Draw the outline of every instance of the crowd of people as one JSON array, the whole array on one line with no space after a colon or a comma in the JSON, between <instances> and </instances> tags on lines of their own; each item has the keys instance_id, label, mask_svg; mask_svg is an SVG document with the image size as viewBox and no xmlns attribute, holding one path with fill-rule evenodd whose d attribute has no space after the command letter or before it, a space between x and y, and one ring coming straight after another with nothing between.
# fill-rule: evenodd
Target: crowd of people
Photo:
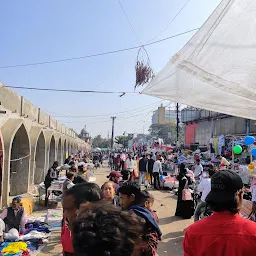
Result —
<instances>
[{"instance_id":1,"label":"crowd of people","mask_svg":"<svg viewBox=\"0 0 256 256\"><path fill-rule=\"evenodd\" d=\"M163 173L162 163L164 159L161 154L143 154L139 156L135 156L123 154L111 155L109 160L111 171L106 182L100 188L96 183L91 183L82 177L83 169L78 167L72 158L69 162L70 169L66 171L66 179L63 185L63 196L62 200L63 210L63 221L61 239L64 256L77 255L146 255L157 255L157 248L162 235L161 231L158 225L158 217L153 209L154 197L147 189L143 190L143 185L146 185L146 180L156 189L160 188L159 176ZM194 224L187 228L183 242L184 256L215 255L253 255L256 249L254 244L256 229L256 223L241 217L239 213L242 205L244 185L239 175L231 170L223 170L216 171L213 166L206 171L198 158L192 168L184 163L178 163L177 158L173 157L173 162L178 165L178 173L177 178L179 182L177 205L175 215L187 219L194 217ZM56 161L46 175L55 180L59 175ZM211 212L207 218L201 214L209 208ZM195 191L201 193L201 198L195 201ZM256 209L256 199L252 211ZM111 166L111 158L115 166ZM241 240L244 245L238 245ZM252 195L255 200L256 196Z\"/></svg>"}]
</instances>

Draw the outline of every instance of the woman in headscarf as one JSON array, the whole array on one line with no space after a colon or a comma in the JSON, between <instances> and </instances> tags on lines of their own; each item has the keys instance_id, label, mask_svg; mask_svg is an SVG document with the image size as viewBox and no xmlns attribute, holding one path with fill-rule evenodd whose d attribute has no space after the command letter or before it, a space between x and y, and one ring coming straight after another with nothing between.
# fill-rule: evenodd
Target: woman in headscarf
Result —
<instances>
[{"instance_id":1,"label":"woman in headscarf","mask_svg":"<svg viewBox=\"0 0 256 256\"><path fill-rule=\"evenodd\" d=\"M182 200L182 192L185 187L190 185L192 182L190 177L186 175L187 169L186 171L185 164L181 162L179 174L177 178L179 182L178 193L178 198L175 216L177 216L181 217L185 219L189 219L193 216L194 212L194 206L193 199L189 200Z\"/></svg>"}]
</instances>

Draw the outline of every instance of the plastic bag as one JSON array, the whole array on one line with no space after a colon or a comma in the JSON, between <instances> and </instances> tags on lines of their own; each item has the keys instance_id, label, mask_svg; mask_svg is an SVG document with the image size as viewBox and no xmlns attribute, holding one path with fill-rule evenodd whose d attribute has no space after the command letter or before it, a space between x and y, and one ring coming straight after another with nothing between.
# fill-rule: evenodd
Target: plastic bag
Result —
<instances>
[{"instance_id":1,"label":"plastic bag","mask_svg":"<svg viewBox=\"0 0 256 256\"><path fill-rule=\"evenodd\" d=\"M160 177L160 181L164 183L164 177L161 173Z\"/></svg>"}]
</instances>

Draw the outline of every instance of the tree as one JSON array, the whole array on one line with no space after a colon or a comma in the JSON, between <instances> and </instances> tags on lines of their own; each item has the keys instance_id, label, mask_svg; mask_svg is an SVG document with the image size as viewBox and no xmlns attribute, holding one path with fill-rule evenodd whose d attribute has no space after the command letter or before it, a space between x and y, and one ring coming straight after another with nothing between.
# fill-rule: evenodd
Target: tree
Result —
<instances>
[{"instance_id":1,"label":"tree","mask_svg":"<svg viewBox=\"0 0 256 256\"><path fill-rule=\"evenodd\" d=\"M149 129L150 134L158 138L162 138L164 141L164 143L169 144L173 142L174 142L176 132L175 134L175 131L176 127L172 125L171 126L168 124L152 124ZM169 132L171 133L171 137L168 136Z\"/></svg>"},{"instance_id":2,"label":"tree","mask_svg":"<svg viewBox=\"0 0 256 256\"><path fill-rule=\"evenodd\" d=\"M115 143L121 145L123 145L124 148L128 148L128 142L130 138L129 136L119 136L115 137Z\"/></svg>"},{"instance_id":3,"label":"tree","mask_svg":"<svg viewBox=\"0 0 256 256\"><path fill-rule=\"evenodd\" d=\"M94 148L106 148L110 147L110 139L106 139L101 137L101 135L98 135L92 139L92 144Z\"/></svg>"},{"instance_id":4,"label":"tree","mask_svg":"<svg viewBox=\"0 0 256 256\"><path fill-rule=\"evenodd\" d=\"M152 124L149 129L150 134L158 138L162 138L166 144L175 143L176 143L177 139L176 126L172 124L171 126L168 124ZM184 125L180 124L179 127L179 141L183 141L184 139ZM168 136L169 131L171 133L171 137Z\"/></svg>"}]
</instances>

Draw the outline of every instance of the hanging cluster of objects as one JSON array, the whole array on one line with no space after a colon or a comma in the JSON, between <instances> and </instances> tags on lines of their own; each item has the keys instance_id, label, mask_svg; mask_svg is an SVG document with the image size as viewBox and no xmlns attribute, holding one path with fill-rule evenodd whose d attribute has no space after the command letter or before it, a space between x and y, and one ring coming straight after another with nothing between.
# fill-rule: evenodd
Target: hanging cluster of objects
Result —
<instances>
[{"instance_id":1,"label":"hanging cluster of objects","mask_svg":"<svg viewBox=\"0 0 256 256\"><path fill-rule=\"evenodd\" d=\"M139 49L135 66L136 76L135 90L138 86L142 86L150 81L154 76L153 69L152 71L150 60L148 55L147 52L143 46Z\"/></svg>"}]
</instances>

